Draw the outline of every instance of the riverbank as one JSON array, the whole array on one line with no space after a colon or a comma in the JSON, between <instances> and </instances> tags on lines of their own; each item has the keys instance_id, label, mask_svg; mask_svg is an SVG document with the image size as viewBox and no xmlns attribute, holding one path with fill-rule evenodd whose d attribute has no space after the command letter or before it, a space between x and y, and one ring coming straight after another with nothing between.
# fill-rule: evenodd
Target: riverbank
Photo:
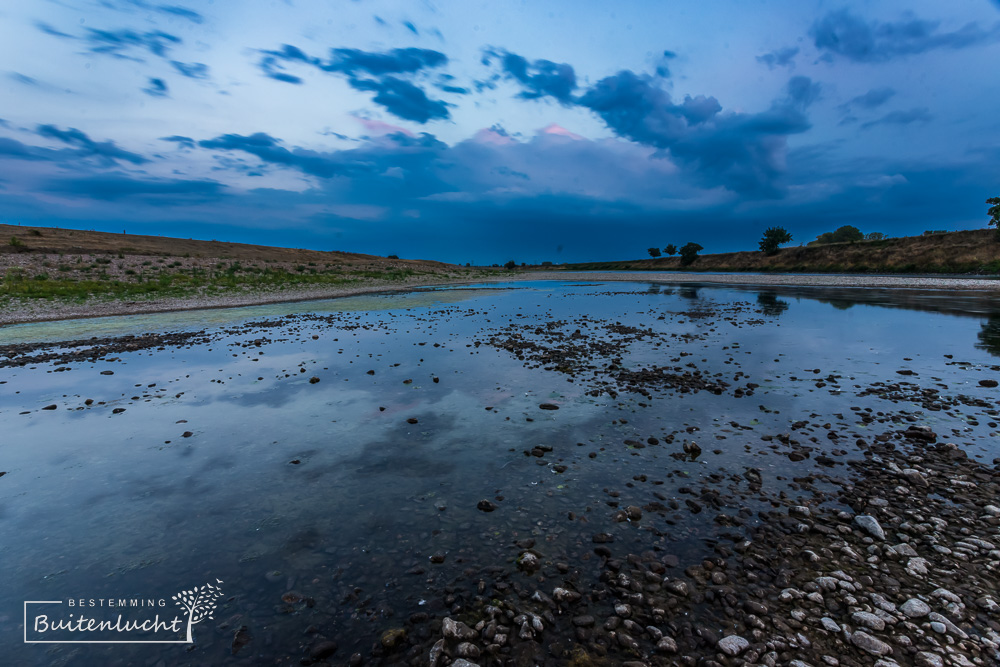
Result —
<instances>
[{"instance_id":1,"label":"riverbank","mask_svg":"<svg viewBox=\"0 0 1000 667\"><path fill-rule=\"evenodd\" d=\"M225 293L129 300L109 298L93 298L83 301L30 299L13 299L0 306L0 326L18 323L246 306L327 299L377 292L406 291L420 287L494 282L552 280L589 282L624 281L670 284L705 284L753 287L813 287L909 290L958 290L1000 296L1000 280L964 277L777 274L729 274L654 272L592 272L546 271L494 274L457 271L409 276L397 280L361 279L350 285L231 290Z\"/></svg>"}]
</instances>

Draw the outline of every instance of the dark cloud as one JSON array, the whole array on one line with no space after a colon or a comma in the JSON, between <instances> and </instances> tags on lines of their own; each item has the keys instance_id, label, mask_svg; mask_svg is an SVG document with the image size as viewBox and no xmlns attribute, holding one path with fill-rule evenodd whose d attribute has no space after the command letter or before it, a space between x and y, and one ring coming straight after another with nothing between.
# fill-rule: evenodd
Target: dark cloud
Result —
<instances>
[{"instance_id":1,"label":"dark cloud","mask_svg":"<svg viewBox=\"0 0 1000 667\"><path fill-rule=\"evenodd\" d=\"M669 62L672 60L677 58L677 54L675 52L668 50L664 50L656 66L656 75L665 78L671 77L671 71L669 67Z\"/></svg>"},{"instance_id":2,"label":"dark cloud","mask_svg":"<svg viewBox=\"0 0 1000 667\"><path fill-rule=\"evenodd\" d=\"M180 147L192 149L195 148L195 143L192 138L180 135L174 135L167 137L161 137L159 140L176 143Z\"/></svg>"},{"instance_id":3,"label":"dark cloud","mask_svg":"<svg viewBox=\"0 0 1000 667\"><path fill-rule=\"evenodd\" d=\"M772 52L757 56L756 60L766 65L769 69L773 70L777 67L785 67L794 68L794 58L799 52L799 47L786 47Z\"/></svg>"},{"instance_id":4,"label":"dark cloud","mask_svg":"<svg viewBox=\"0 0 1000 667\"><path fill-rule=\"evenodd\" d=\"M140 198L154 200L157 206L189 204L193 200L198 201L216 199L223 195L225 186L215 181L170 179L137 179L121 174L110 174L78 178L52 179L42 189L47 192L84 198L111 201L129 198Z\"/></svg>"},{"instance_id":5,"label":"dark cloud","mask_svg":"<svg viewBox=\"0 0 1000 667\"><path fill-rule=\"evenodd\" d=\"M207 79L209 70L208 66L202 63L185 63L177 61L171 61L171 65L180 73L186 77L194 79Z\"/></svg>"},{"instance_id":6,"label":"dark cloud","mask_svg":"<svg viewBox=\"0 0 1000 667\"><path fill-rule=\"evenodd\" d=\"M153 97L164 97L168 96L168 88L166 83L160 78L149 78L147 87L143 88L142 91Z\"/></svg>"},{"instance_id":7,"label":"dark cloud","mask_svg":"<svg viewBox=\"0 0 1000 667\"><path fill-rule=\"evenodd\" d=\"M893 22L866 21L844 8L829 13L814 24L810 31L817 49L858 62L872 63L883 62L899 57L927 52L936 49L960 49L1000 39L1000 24L984 31L975 23L970 23L957 30L950 32L939 31L939 22L927 21L914 18Z\"/></svg>"},{"instance_id":8,"label":"dark cloud","mask_svg":"<svg viewBox=\"0 0 1000 667\"><path fill-rule=\"evenodd\" d=\"M8 75L10 79L23 84L34 86L38 86L39 84L38 80L32 77L16 72L10 72Z\"/></svg>"},{"instance_id":9,"label":"dark cloud","mask_svg":"<svg viewBox=\"0 0 1000 667\"><path fill-rule=\"evenodd\" d=\"M35 132L40 136L56 140L76 148L76 154L80 156L95 156L109 163L123 161L135 164L142 164L149 161L143 156L121 149L111 141L96 142L83 132L75 128L62 130L53 125L38 125Z\"/></svg>"},{"instance_id":10,"label":"dark cloud","mask_svg":"<svg viewBox=\"0 0 1000 667\"><path fill-rule=\"evenodd\" d=\"M442 101L429 99L422 89L406 81L389 76L378 79L349 79L350 85L358 90L375 92L374 102L381 105L397 117L421 123L425 123L433 119L445 119L449 117L448 104Z\"/></svg>"},{"instance_id":11,"label":"dark cloud","mask_svg":"<svg viewBox=\"0 0 1000 667\"><path fill-rule=\"evenodd\" d=\"M894 95L896 91L888 87L881 87L883 88L872 89L862 95L853 98L840 107L845 109L852 107L866 109L873 109L878 107L887 102Z\"/></svg>"},{"instance_id":12,"label":"dark cloud","mask_svg":"<svg viewBox=\"0 0 1000 667\"><path fill-rule=\"evenodd\" d=\"M189 20L195 23L201 24L204 20L202 15L195 11L185 7L166 5L161 5L154 8L158 11L170 15L175 16Z\"/></svg>"},{"instance_id":13,"label":"dark cloud","mask_svg":"<svg viewBox=\"0 0 1000 667\"><path fill-rule=\"evenodd\" d=\"M341 48L331 50L329 60L310 56L296 46L284 44L280 50L264 51L259 66L267 77L287 83L301 84L303 79L283 71L286 64L299 63L313 66L324 72L344 74L350 86L357 90L376 93L372 100L397 117L421 123L436 119L448 119L450 115L446 101L430 99L421 87L400 77L413 75L445 65L448 61L447 56L437 51L417 48L396 48L383 53ZM468 92L458 87L446 85L438 87L446 92L463 93Z\"/></svg>"},{"instance_id":14,"label":"dark cloud","mask_svg":"<svg viewBox=\"0 0 1000 667\"><path fill-rule=\"evenodd\" d=\"M4 137L0 137L0 158L8 158L28 160L52 160L51 155L52 151L41 150L27 145L16 140Z\"/></svg>"},{"instance_id":15,"label":"dark cloud","mask_svg":"<svg viewBox=\"0 0 1000 667\"><path fill-rule=\"evenodd\" d=\"M73 36L58 30L46 23L40 21L35 23L35 26L41 31L49 35L66 39L77 39Z\"/></svg>"},{"instance_id":16,"label":"dark cloud","mask_svg":"<svg viewBox=\"0 0 1000 667\"><path fill-rule=\"evenodd\" d=\"M879 125L908 125L917 122L929 122L932 118L927 108L916 108L906 111L897 111L891 112L876 120L865 123L861 125L861 129L867 129Z\"/></svg>"},{"instance_id":17,"label":"dark cloud","mask_svg":"<svg viewBox=\"0 0 1000 667\"><path fill-rule=\"evenodd\" d=\"M784 99L775 102L768 111L755 114L737 113L721 114L721 105L712 97L685 98L682 104L674 104L669 94L647 77L627 70L601 80L580 97L578 103L596 112L617 135L667 151L676 162L687 167L707 185L720 185L749 197L773 197L781 195L777 182L782 174L787 135L806 131L810 126L803 112L819 95L819 86L806 77L795 77L789 82Z\"/></svg>"},{"instance_id":18,"label":"dark cloud","mask_svg":"<svg viewBox=\"0 0 1000 667\"><path fill-rule=\"evenodd\" d=\"M278 140L265 133L256 133L249 136L234 134L228 134L209 140L198 141L200 147L217 150L240 151L252 154L264 162L292 167L311 175L326 178L351 174L363 169L365 165L351 164L334 156L298 149L291 151L281 146Z\"/></svg>"},{"instance_id":19,"label":"dark cloud","mask_svg":"<svg viewBox=\"0 0 1000 667\"><path fill-rule=\"evenodd\" d=\"M484 53L483 60L484 64L490 64L494 58L498 59L505 75L519 82L523 88L519 96L526 99L536 99L549 96L566 105L573 104L573 94L577 86L574 68L568 64L542 60L529 61L521 56L504 50L488 49Z\"/></svg>"},{"instance_id":20,"label":"dark cloud","mask_svg":"<svg viewBox=\"0 0 1000 667\"><path fill-rule=\"evenodd\" d=\"M403 21L402 24L405 28L415 35L419 36L419 31L412 22L408 21Z\"/></svg>"},{"instance_id":21,"label":"dark cloud","mask_svg":"<svg viewBox=\"0 0 1000 667\"><path fill-rule=\"evenodd\" d=\"M178 37L158 30L141 33L126 29L111 31L88 28L85 39L90 45L90 52L121 58L137 59L127 54L134 49L145 50L161 58L166 58L171 47L183 41Z\"/></svg>"}]
</instances>

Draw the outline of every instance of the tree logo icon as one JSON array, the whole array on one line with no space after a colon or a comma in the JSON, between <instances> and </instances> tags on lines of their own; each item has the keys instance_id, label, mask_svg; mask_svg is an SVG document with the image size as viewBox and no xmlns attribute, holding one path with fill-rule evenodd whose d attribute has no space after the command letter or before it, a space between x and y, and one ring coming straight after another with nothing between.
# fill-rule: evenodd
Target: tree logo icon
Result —
<instances>
[{"instance_id":1,"label":"tree logo icon","mask_svg":"<svg viewBox=\"0 0 1000 667\"><path fill-rule=\"evenodd\" d=\"M217 605L217 600L223 595L222 590L219 586L208 583L199 587L180 592L172 597L176 604L186 611L188 615L186 643L193 643L192 626L208 618L212 618ZM221 584L223 580L217 579L217 583Z\"/></svg>"}]
</instances>

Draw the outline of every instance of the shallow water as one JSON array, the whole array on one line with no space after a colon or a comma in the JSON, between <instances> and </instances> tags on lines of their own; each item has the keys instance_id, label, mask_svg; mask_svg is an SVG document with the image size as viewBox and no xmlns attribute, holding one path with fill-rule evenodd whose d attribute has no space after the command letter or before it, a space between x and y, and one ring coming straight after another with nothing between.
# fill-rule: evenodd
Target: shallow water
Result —
<instances>
[{"instance_id":1,"label":"shallow water","mask_svg":"<svg viewBox=\"0 0 1000 667\"><path fill-rule=\"evenodd\" d=\"M341 644L337 659L368 651L380 634L418 611L446 615L449 584L485 578L483 567L497 566L526 587L532 578L516 572L517 541L532 537L544 560L567 563L590 577L594 533L609 533L621 554L652 550L675 554L682 569L754 523L724 528L711 517L759 507L752 493L731 489L722 508L694 513L684 506L685 491L758 469L767 488L797 488L793 478L815 472L845 478L855 436L924 424L987 462L1000 455L994 418L999 390L978 386L979 379L1000 378L1000 303L941 295L865 295L853 290L752 290L724 287L538 282L234 309L3 327L1 344L30 339L57 341L140 332L204 329L216 339L204 345L114 354L101 361L0 368L0 531L0 564L7 579L0 595L0 631L10 664L134 664L299 663L313 627ZM175 592L218 579L225 593L213 618L194 626L195 645L23 644L24 600L165 598L171 616ZM612 345L613 353L589 362L602 370L615 355L622 369L674 364L729 383L722 393L651 388L648 396L623 390L591 395L604 370L563 373L488 344L492 335L560 347L546 323L569 336L575 329ZM925 403L860 394L879 381L935 390L952 399L930 410ZM616 508L659 501L680 500L680 509L647 512L640 522L614 522ZM812 450L805 461L791 461L772 436L791 433ZM234 656L230 650L234 631L243 625L254 638ZM656 334L634 340L608 329L616 323ZM701 456L681 456L684 442L699 443ZM482 498L496 502L494 513L476 509ZM537 444L553 448L541 457L527 454ZM747 382L757 385L750 395L733 396ZM882 412L883 423L859 419Z\"/></svg>"}]
</instances>

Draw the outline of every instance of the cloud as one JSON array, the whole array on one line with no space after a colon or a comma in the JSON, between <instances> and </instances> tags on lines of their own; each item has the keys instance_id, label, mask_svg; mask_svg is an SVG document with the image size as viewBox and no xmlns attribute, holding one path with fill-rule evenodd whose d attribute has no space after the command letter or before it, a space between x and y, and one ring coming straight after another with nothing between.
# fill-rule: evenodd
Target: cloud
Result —
<instances>
[{"instance_id":1,"label":"cloud","mask_svg":"<svg viewBox=\"0 0 1000 667\"><path fill-rule=\"evenodd\" d=\"M819 86L806 77L794 77L787 86L785 98L775 102L768 111L756 114L738 113L721 114L722 107L714 97L686 97L683 103L675 104L668 93L649 78L626 70L598 82L579 98L578 103L592 110L619 136L667 151L673 160L686 167L707 186L720 185L749 197L780 197L777 181L783 172L787 136L807 130L810 126L803 112L819 95Z\"/></svg>"},{"instance_id":2,"label":"cloud","mask_svg":"<svg viewBox=\"0 0 1000 667\"><path fill-rule=\"evenodd\" d=\"M357 90L377 92L372 101L381 105L397 117L421 123L425 123L433 119L445 119L449 117L448 104L442 101L429 99L421 88L406 81L389 76L373 80L363 79L351 80L350 84Z\"/></svg>"},{"instance_id":3,"label":"cloud","mask_svg":"<svg viewBox=\"0 0 1000 667\"><path fill-rule=\"evenodd\" d=\"M195 148L195 143L192 138L180 135L174 135L167 137L161 137L159 140L176 143L179 147L192 149Z\"/></svg>"},{"instance_id":4,"label":"cloud","mask_svg":"<svg viewBox=\"0 0 1000 667\"><path fill-rule=\"evenodd\" d=\"M669 62L672 60L677 58L677 54L675 52L668 50L664 50L655 68L656 75L665 78L671 77L671 72L669 68Z\"/></svg>"},{"instance_id":5,"label":"cloud","mask_svg":"<svg viewBox=\"0 0 1000 667\"><path fill-rule=\"evenodd\" d=\"M891 112L876 120L865 123L861 125L861 129L868 129L875 126L884 124L893 125L908 125L917 122L929 122L932 118L927 108L916 108L906 111L897 111Z\"/></svg>"},{"instance_id":6,"label":"cloud","mask_svg":"<svg viewBox=\"0 0 1000 667\"><path fill-rule=\"evenodd\" d=\"M270 78L292 84L303 84L302 78L283 71L286 64L299 63L312 66L324 72L345 74L349 85L356 90L376 93L372 100L397 117L423 124L436 119L449 119L449 103L429 98L422 88L401 77L415 75L429 69L441 67L449 61L446 55L435 50L416 48L398 48L383 52L372 52L355 49L338 48L330 50L330 57L326 60L308 55L296 46L285 44L280 50L264 51L258 67ZM446 92L465 93L464 89L451 86L438 86Z\"/></svg>"},{"instance_id":7,"label":"cloud","mask_svg":"<svg viewBox=\"0 0 1000 667\"><path fill-rule=\"evenodd\" d=\"M926 21L914 18L893 22L866 21L845 9L831 12L814 23L810 31L817 49L826 52L828 56L839 55L855 62L866 63L884 62L895 58L922 53L936 49L961 49L1000 39L1000 23L987 30L983 30L975 23L969 23L957 30L950 32L940 32L938 22Z\"/></svg>"},{"instance_id":8,"label":"cloud","mask_svg":"<svg viewBox=\"0 0 1000 667\"><path fill-rule=\"evenodd\" d=\"M182 42L180 38L165 32L157 30L141 33L126 29L111 31L88 28L85 40L90 43L90 52L126 59L139 59L127 54L134 49L145 50L161 58L166 58L171 47Z\"/></svg>"},{"instance_id":9,"label":"cloud","mask_svg":"<svg viewBox=\"0 0 1000 667\"><path fill-rule=\"evenodd\" d=\"M225 134L214 139L201 141L197 144L203 148L217 150L240 151L252 154L264 162L296 168L305 173L323 178L348 175L364 169L364 165L351 164L334 155L327 155L301 149L289 150L281 146L278 140L265 133L259 133L248 136L233 134Z\"/></svg>"},{"instance_id":10,"label":"cloud","mask_svg":"<svg viewBox=\"0 0 1000 667\"><path fill-rule=\"evenodd\" d=\"M419 31L412 22L408 21L403 21L402 24L405 28L415 35L419 36Z\"/></svg>"},{"instance_id":11,"label":"cloud","mask_svg":"<svg viewBox=\"0 0 1000 667\"><path fill-rule=\"evenodd\" d=\"M147 87L142 89L142 91L153 97L164 97L168 96L168 88L166 84L162 79L156 78L149 78Z\"/></svg>"},{"instance_id":12,"label":"cloud","mask_svg":"<svg viewBox=\"0 0 1000 667\"><path fill-rule=\"evenodd\" d=\"M4 137L0 137L0 158L10 158L28 160L52 160L51 154L53 152L29 146L16 140Z\"/></svg>"},{"instance_id":13,"label":"cloud","mask_svg":"<svg viewBox=\"0 0 1000 667\"><path fill-rule=\"evenodd\" d=\"M144 0L124 0L124 6L113 4L114 0L102 0L101 4L107 7L118 10L131 12L130 8L134 7L142 10L155 12L164 14L171 17L182 18L197 24L203 23L204 17L196 11L186 7L174 5L158 5L149 3Z\"/></svg>"},{"instance_id":14,"label":"cloud","mask_svg":"<svg viewBox=\"0 0 1000 667\"><path fill-rule=\"evenodd\" d=\"M799 52L799 47L786 47L772 52L757 56L756 60L766 65L771 71L777 67L783 67L794 68L794 58Z\"/></svg>"},{"instance_id":15,"label":"cloud","mask_svg":"<svg viewBox=\"0 0 1000 667\"><path fill-rule=\"evenodd\" d=\"M83 132L75 128L62 130L53 125L38 125L35 132L40 136L56 140L77 148L76 154L80 156L95 156L108 163L113 163L121 161L137 164L147 163L149 160L140 155L127 151L116 146L113 141L96 142Z\"/></svg>"},{"instance_id":16,"label":"cloud","mask_svg":"<svg viewBox=\"0 0 1000 667\"><path fill-rule=\"evenodd\" d=\"M194 200L217 199L223 194L225 186L215 181L203 180L159 179L137 179L121 174L110 174L77 178L53 179L44 184L43 191L82 198L110 201L136 197L155 199L158 206L187 204Z\"/></svg>"},{"instance_id":17,"label":"cloud","mask_svg":"<svg viewBox=\"0 0 1000 667\"><path fill-rule=\"evenodd\" d=\"M26 85L37 86L39 85L39 81L32 77L16 72L9 72L8 75L9 78L15 81Z\"/></svg>"},{"instance_id":18,"label":"cloud","mask_svg":"<svg viewBox=\"0 0 1000 667\"><path fill-rule=\"evenodd\" d=\"M68 39L76 39L76 37L60 31L45 22L37 21L34 26L47 35Z\"/></svg>"},{"instance_id":19,"label":"cloud","mask_svg":"<svg viewBox=\"0 0 1000 667\"><path fill-rule=\"evenodd\" d=\"M209 70L208 66L202 63L185 63L177 61L171 61L171 65L180 73L186 77L194 79L207 79Z\"/></svg>"},{"instance_id":20,"label":"cloud","mask_svg":"<svg viewBox=\"0 0 1000 667\"><path fill-rule=\"evenodd\" d=\"M853 98L840 107L845 110L850 107L866 109L873 109L878 107L887 102L897 92L893 89L888 87L883 87L870 90L862 95Z\"/></svg>"},{"instance_id":21,"label":"cloud","mask_svg":"<svg viewBox=\"0 0 1000 667\"><path fill-rule=\"evenodd\" d=\"M501 68L506 76L519 82L524 90L518 95L525 99L536 99L549 96L566 105L573 103L573 94L577 86L574 68L568 64L542 60L529 61L521 56L504 50L486 49L482 60L484 64L491 64L493 58L499 59Z\"/></svg>"}]
</instances>

